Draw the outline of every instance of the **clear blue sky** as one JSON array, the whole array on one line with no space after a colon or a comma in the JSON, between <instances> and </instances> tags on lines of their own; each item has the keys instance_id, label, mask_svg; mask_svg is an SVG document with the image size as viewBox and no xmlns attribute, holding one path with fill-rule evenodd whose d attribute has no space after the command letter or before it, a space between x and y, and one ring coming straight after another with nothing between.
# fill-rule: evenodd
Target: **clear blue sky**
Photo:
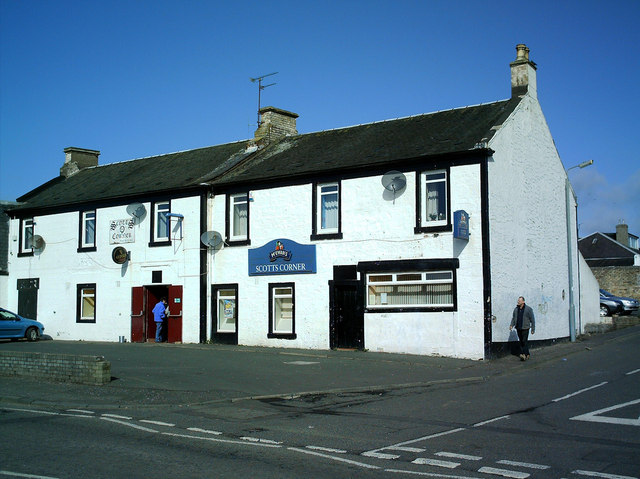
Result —
<instances>
[{"instance_id":1,"label":"clear blue sky","mask_svg":"<svg viewBox=\"0 0 640 479\"><path fill-rule=\"evenodd\" d=\"M638 155L640 96L640 1L540 1L525 3L513 1L348 1L142 1L57 1L0 0L0 200L12 200L58 175L65 146L101 150L101 164L219 144L249 138L255 129L258 87L248 78L279 71L267 81L278 83L263 91L262 106L271 105L299 113L298 130L303 133L500 100L510 97L509 63L515 59L515 44L526 42L538 67L538 97L566 168L592 158L595 165L569 172L579 200L580 234L614 230L617 221L624 218L633 233L640 235L640 163Z\"/></svg>"}]
</instances>

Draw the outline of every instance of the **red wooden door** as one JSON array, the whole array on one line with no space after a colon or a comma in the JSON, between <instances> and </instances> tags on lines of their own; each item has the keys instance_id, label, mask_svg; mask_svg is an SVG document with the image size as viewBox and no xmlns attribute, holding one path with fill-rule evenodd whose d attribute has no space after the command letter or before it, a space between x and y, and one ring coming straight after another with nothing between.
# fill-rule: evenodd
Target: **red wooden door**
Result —
<instances>
[{"instance_id":1,"label":"red wooden door","mask_svg":"<svg viewBox=\"0 0 640 479\"><path fill-rule=\"evenodd\" d=\"M169 312L168 319L167 342L171 343L182 342L182 313L183 309L182 298L182 285L170 285L168 293L168 304Z\"/></svg>"},{"instance_id":2,"label":"red wooden door","mask_svg":"<svg viewBox=\"0 0 640 479\"><path fill-rule=\"evenodd\" d=\"M145 323L144 302L144 287L132 287L132 297L131 306L132 310L131 315L131 335L130 342L145 342L144 323Z\"/></svg>"}]
</instances>

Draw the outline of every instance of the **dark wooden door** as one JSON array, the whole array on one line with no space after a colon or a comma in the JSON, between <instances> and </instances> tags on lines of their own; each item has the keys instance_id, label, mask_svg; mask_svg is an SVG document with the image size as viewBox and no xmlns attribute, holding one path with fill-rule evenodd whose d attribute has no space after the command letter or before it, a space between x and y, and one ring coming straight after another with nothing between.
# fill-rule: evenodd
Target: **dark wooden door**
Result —
<instances>
[{"instance_id":1,"label":"dark wooden door","mask_svg":"<svg viewBox=\"0 0 640 479\"><path fill-rule=\"evenodd\" d=\"M169 313L167 323L167 342L171 343L182 342L182 313L183 309L182 298L182 285L172 285L168 287L168 303Z\"/></svg>"},{"instance_id":2,"label":"dark wooden door","mask_svg":"<svg viewBox=\"0 0 640 479\"><path fill-rule=\"evenodd\" d=\"M359 281L330 281L330 289L332 293L330 300L331 317L330 348L364 349L364 311L362 285Z\"/></svg>"},{"instance_id":3,"label":"dark wooden door","mask_svg":"<svg viewBox=\"0 0 640 479\"><path fill-rule=\"evenodd\" d=\"M37 294L39 286L39 278L31 278L29 279L20 279L17 281L18 297L18 309L17 314L23 317L36 320L37 318Z\"/></svg>"},{"instance_id":4,"label":"dark wooden door","mask_svg":"<svg viewBox=\"0 0 640 479\"><path fill-rule=\"evenodd\" d=\"M144 287L132 287L131 334L130 342L142 342L146 341L145 328L144 293Z\"/></svg>"}]
</instances>

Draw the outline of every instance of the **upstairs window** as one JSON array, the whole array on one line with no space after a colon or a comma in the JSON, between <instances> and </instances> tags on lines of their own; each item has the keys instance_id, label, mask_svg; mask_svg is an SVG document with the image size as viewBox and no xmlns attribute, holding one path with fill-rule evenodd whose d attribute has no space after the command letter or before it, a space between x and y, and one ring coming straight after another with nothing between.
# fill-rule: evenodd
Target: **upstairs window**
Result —
<instances>
[{"instance_id":1,"label":"upstairs window","mask_svg":"<svg viewBox=\"0 0 640 479\"><path fill-rule=\"evenodd\" d=\"M80 217L80 239L79 250L95 250L96 244L96 210L82 211Z\"/></svg>"},{"instance_id":2,"label":"upstairs window","mask_svg":"<svg viewBox=\"0 0 640 479\"><path fill-rule=\"evenodd\" d=\"M229 244L249 244L249 196L247 192L242 193L227 195L227 238Z\"/></svg>"},{"instance_id":3,"label":"upstairs window","mask_svg":"<svg viewBox=\"0 0 640 479\"><path fill-rule=\"evenodd\" d=\"M151 246L162 246L171 244L170 237L170 217L166 215L170 214L171 208L170 201L159 201L152 204L153 211L151 229Z\"/></svg>"},{"instance_id":4,"label":"upstairs window","mask_svg":"<svg viewBox=\"0 0 640 479\"><path fill-rule=\"evenodd\" d=\"M328 183L313 184L313 207L312 240L323 239L341 239L341 218L340 213L341 209L340 186L340 182L332 182Z\"/></svg>"},{"instance_id":5,"label":"upstairs window","mask_svg":"<svg viewBox=\"0 0 640 479\"><path fill-rule=\"evenodd\" d=\"M450 228L451 224L449 209L449 191L448 170L442 169L438 170L427 171L419 173L419 179L417 192L418 196L418 215L416 228L416 232L428 231L434 229L441 230Z\"/></svg>"},{"instance_id":6,"label":"upstairs window","mask_svg":"<svg viewBox=\"0 0 640 479\"><path fill-rule=\"evenodd\" d=\"M33 242L34 234L34 227L35 223L33 218L27 218L21 219L20 230L20 246L19 255L29 255L33 254L34 246Z\"/></svg>"}]
</instances>

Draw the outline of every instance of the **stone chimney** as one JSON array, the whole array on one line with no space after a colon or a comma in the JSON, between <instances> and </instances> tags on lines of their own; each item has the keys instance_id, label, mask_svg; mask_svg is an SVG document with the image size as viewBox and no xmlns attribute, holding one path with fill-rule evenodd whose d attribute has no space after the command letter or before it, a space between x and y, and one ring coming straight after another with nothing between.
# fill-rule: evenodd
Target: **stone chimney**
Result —
<instances>
[{"instance_id":1,"label":"stone chimney","mask_svg":"<svg viewBox=\"0 0 640 479\"><path fill-rule=\"evenodd\" d=\"M60 169L60 175L66 177L70 177L82 169L89 167L98 165L98 158L101 152L97 150L91 150L72 147L64 148L65 157L65 161L63 165Z\"/></svg>"},{"instance_id":2,"label":"stone chimney","mask_svg":"<svg viewBox=\"0 0 640 479\"><path fill-rule=\"evenodd\" d=\"M628 225L623 223L619 223L621 224L616 225L616 241L628 247L630 246L629 240Z\"/></svg>"},{"instance_id":3,"label":"stone chimney","mask_svg":"<svg viewBox=\"0 0 640 479\"><path fill-rule=\"evenodd\" d=\"M516 47L517 53L517 57L515 61L510 63L511 73L511 80L512 98L522 96L528 93L532 98L537 98L536 64L529 60L529 48L524 44L518 44Z\"/></svg>"},{"instance_id":4,"label":"stone chimney","mask_svg":"<svg viewBox=\"0 0 640 479\"><path fill-rule=\"evenodd\" d=\"M284 137L298 134L296 127L296 120L299 115L295 113L269 106L260 109L261 121L259 126L254 135L255 139L260 139L264 138L270 141L279 139Z\"/></svg>"}]
</instances>

